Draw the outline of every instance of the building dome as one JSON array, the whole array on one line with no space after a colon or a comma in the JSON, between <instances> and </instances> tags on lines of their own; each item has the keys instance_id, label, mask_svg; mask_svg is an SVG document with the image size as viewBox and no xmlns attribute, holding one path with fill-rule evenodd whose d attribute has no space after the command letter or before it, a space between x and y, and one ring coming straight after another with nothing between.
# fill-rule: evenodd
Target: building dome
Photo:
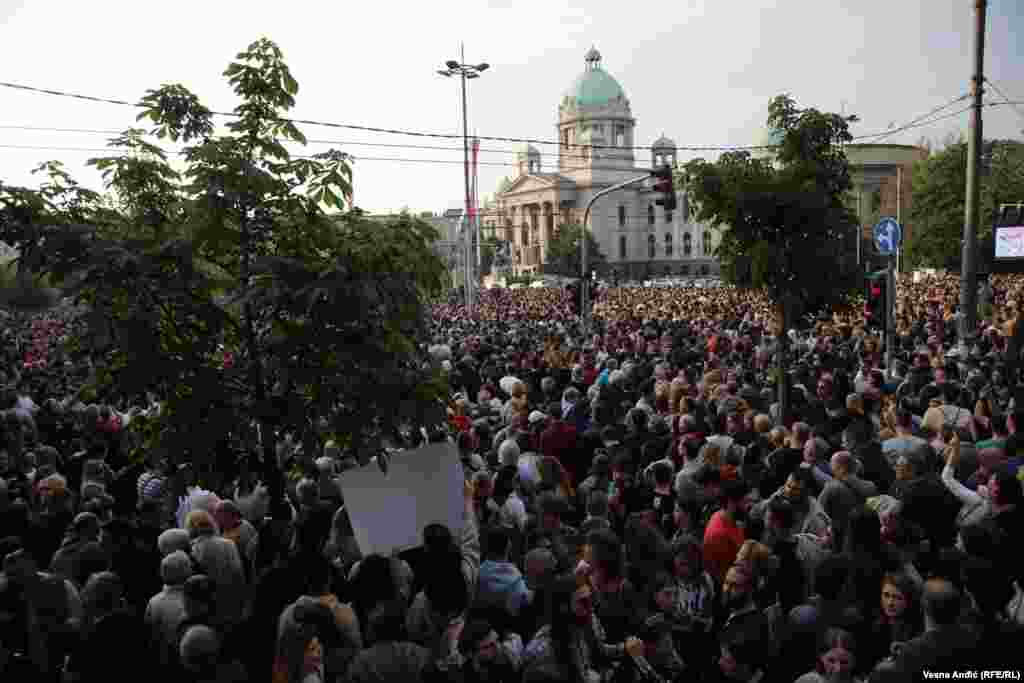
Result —
<instances>
[{"instance_id":1,"label":"building dome","mask_svg":"<svg viewBox=\"0 0 1024 683\"><path fill-rule=\"evenodd\" d=\"M781 145L784 139L784 131L773 128L765 128L762 139L762 145L774 146Z\"/></svg>"},{"instance_id":2,"label":"building dome","mask_svg":"<svg viewBox=\"0 0 1024 683\"><path fill-rule=\"evenodd\" d=\"M591 48L585 55L586 68L575 80L567 92L566 97L572 100L576 106L602 106L617 100L625 99L624 91L617 81L601 67L601 55L595 48Z\"/></svg>"},{"instance_id":3,"label":"building dome","mask_svg":"<svg viewBox=\"0 0 1024 683\"><path fill-rule=\"evenodd\" d=\"M651 147L652 150L666 150L675 151L677 148L676 143L663 135L656 140L655 140Z\"/></svg>"}]
</instances>

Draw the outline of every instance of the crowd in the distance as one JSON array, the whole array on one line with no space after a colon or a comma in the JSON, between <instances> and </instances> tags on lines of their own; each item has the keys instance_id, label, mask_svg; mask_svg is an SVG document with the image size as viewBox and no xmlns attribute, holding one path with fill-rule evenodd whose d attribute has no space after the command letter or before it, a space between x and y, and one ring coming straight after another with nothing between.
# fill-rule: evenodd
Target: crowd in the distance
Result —
<instances>
[{"instance_id":1,"label":"crowd in the distance","mask_svg":"<svg viewBox=\"0 0 1024 683\"><path fill-rule=\"evenodd\" d=\"M270 510L265 486L238 460L225 459L216 480L199 486L190 468L171 468L155 453L133 463L131 421L148 419L162 408L158 397L80 396L89 364L50 340L65 333L60 324L6 320L0 436L0 674L5 680L98 681L123 674L178 681L303 683L393 681L535 682L660 681L917 681L923 672L1018 668L1024 570L1014 551L1024 540L1024 405L1001 353L1021 282L1000 279L983 331L965 356L954 355L955 319L943 306L915 310L923 288L943 304L956 283L941 279L902 286L903 320L891 375L884 374L879 339L862 328L854 310L788 332L794 352L786 410L779 402L767 299L736 289L612 288L597 297L595 332L585 336L563 290L531 289L482 294L484 315L471 317L458 305L437 307L430 355L450 379L449 430L428 437L455 441L466 472L463 527L426 526L419 549L388 555L361 555L344 506L344 479L353 458L333 445L306 454L283 434L279 461L290 472L285 509Z\"/></svg>"}]
</instances>

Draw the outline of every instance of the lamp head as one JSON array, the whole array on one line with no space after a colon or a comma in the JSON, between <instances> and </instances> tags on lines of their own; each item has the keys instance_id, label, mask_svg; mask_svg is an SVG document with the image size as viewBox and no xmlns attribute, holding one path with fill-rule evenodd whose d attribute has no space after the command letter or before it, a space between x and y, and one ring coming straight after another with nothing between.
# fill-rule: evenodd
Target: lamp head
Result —
<instances>
[{"instance_id":1,"label":"lamp head","mask_svg":"<svg viewBox=\"0 0 1024 683\"><path fill-rule=\"evenodd\" d=\"M453 60L450 60L446 62L446 64L447 68L451 70L457 69L460 66L459 63Z\"/></svg>"},{"instance_id":2,"label":"lamp head","mask_svg":"<svg viewBox=\"0 0 1024 683\"><path fill-rule=\"evenodd\" d=\"M477 71L481 71L480 72L484 71L488 69L490 65L487 63L481 63L475 67Z\"/></svg>"}]
</instances>

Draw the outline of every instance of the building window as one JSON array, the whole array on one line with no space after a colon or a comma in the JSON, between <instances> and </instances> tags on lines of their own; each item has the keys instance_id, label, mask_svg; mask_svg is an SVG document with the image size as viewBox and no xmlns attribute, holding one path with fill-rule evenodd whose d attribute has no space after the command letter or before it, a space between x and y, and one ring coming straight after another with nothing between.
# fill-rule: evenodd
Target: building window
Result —
<instances>
[{"instance_id":1,"label":"building window","mask_svg":"<svg viewBox=\"0 0 1024 683\"><path fill-rule=\"evenodd\" d=\"M689 275L689 266L687 265L681 265L679 271L680 275Z\"/></svg>"},{"instance_id":2,"label":"building window","mask_svg":"<svg viewBox=\"0 0 1024 683\"><path fill-rule=\"evenodd\" d=\"M705 276L709 274L709 266L705 264L704 264L700 266L700 275Z\"/></svg>"},{"instance_id":3,"label":"building window","mask_svg":"<svg viewBox=\"0 0 1024 683\"><path fill-rule=\"evenodd\" d=\"M626 207L623 205L618 205L618 221L620 227L625 227L626 223Z\"/></svg>"},{"instance_id":4,"label":"building window","mask_svg":"<svg viewBox=\"0 0 1024 683\"><path fill-rule=\"evenodd\" d=\"M613 146L620 147L625 146L625 124L614 124Z\"/></svg>"},{"instance_id":5,"label":"building window","mask_svg":"<svg viewBox=\"0 0 1024 683\"><path fill-rule=\"evenodd\" d=\"M712 253L712 236L710 231L705 231L703 234L703 252L704 256L710 256Z\"/></svg>"},{"instance_id":6,"label":"building window","mask_svg":"<svg viewBox=\"0 0 1024 683\"><path fill-rule=\"evenodd\" d=\"M562 146L567 148L569 145L569 129L563 129L562 134Z\"/></svg>"},{"instance_id":7,"label":"building window","mask_svg":"<svg viewBox=\"0 0 1024 683\"><path fill-rule=\"evenodd\" d=\"M685 232L683 238L683 252L684 256L691 256L692 252L692 238L689 232Z\"/></svg>"},{"instance_id":8,"label":"building window","mask_svg":"<svg viewBox=\"0 0 1024 683\"><path fill-rule=\"evenodd\" d=\"M554 231L554 217L552 213L548 213L545 218L545 237L546 241L550 241L553 239Z\"/></svg>"},{"instance_id":9,"label":"building window","mask_svg":"<svg viewBox=\"0 0 1024 683\"><path fill-rule=\"evenodd\" d=\"M524 247L529 245L529 230L528 226L524 223L521 227L521 243Z\"/></svg>"},{"instance_id":10,"label":"building window","mask_svg":"<svg viewBox=\"0 0 1024 683\"><path fill-rule=\"evenodd\" d=\"M664 237L664 243L665 253L666 257L671 257L673 254L673 235L670 233L666 233Z\"/></svg>"},{"instance_id":11,"label":"building window","mask_svg":"<svg viewBox=\"0 0 1024 683\"><path fill-rule=\"evenodd\" d=\"M627 239L626 235L620 235L619 240L619 256L620 260L625 260L627 256Z\"/></svg>"},{"instance_id":12,"label":"building window","mask_svg":"<svg viewBox=\"0 0 1024 683\"><path fill-rule=\"evenodd\" d=\"M666 211L664 215L665 217L665 223L670 225L673 221L673 212L671 211Z\"/></svg>"},{"instance_id":13,"label":"building window","mask_svg":"<svg viewBox=\"0 0 1024 683\"><path fill-rule=\"evenodd\" d=\"M649 204L647 208L648 220L648 225L655 225L655 210L653 206Z\"/></svg>"},{"instance_id":14,"label":"building window","mask_svg":"<svg viewBox=\"0 0 1024 683\"><path fill-rule=\"evenodd\" d=\"M652 234L648 234L648 256L651 260L656 257L656 237Z\"/></svg>"}]
</instances>

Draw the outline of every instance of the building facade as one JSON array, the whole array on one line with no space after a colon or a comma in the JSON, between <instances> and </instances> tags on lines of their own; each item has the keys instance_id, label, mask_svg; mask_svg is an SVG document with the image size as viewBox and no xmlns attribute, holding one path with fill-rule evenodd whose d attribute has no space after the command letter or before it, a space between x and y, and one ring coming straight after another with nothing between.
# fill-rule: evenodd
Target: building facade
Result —
<instances>
[{"instance_id":1,"label":"building facade","mask_svg":"<svg viewBox=\"0 0 1024 683\"><path fill-rule=\"evenodd\" d=\"M637 160L636 123L630 103L618 82L602 66L600 53L593 48L585 54L585 68L559 101L556 127L557 151L551 149L549 161L534 145L522 145L516 152L513 176L502 180L492 201L483 207L480 218L484 236L508 242L514 274L542 273L548 246L560 225L582 224L586 205L598 191L666 164L676 166L676 143L662 136ZM713 254L719 240L716 231L695 222L685 192L677 192L677 209L668 213L654 202L659 196L644 183L608 195L595 202L588 225L610 269L623 278L641 279L666 275L718 274L718 266Z\"/></svg>"},{"instance_id":2,"label":"building facade","mask_svg":"<svg viewBox=\"0 0 1024 683\"><path fill-rule=\"evenodd\" d=\"M845 148L854 187L852 200L860 227L861 249L873 239L873 225L882 217L898 218L903 229L903 242L907 243L913 231L913 224L909 217L913 202L912 175L914 164L927 158L929 152L920 146L891 144L848 144Z\"/></svg>"},{"instance_id":3,"label":"building facade","mask_svg":"<svg viewBox=\"0 0 1024 683\"><path fill-rule=\"evenodd\" d=\"M910 218L910 211L913 205L912 177L914 165L928 157L928 150L920 146L896 144L846 144L844 149L848 162L853 187L848 199L850 208L857 217L857 226L851 235L844 239L844 250L858 265L873 269L885 263L877 257L873 243L873 227L883 217L897 218L901 224L903 243L908 241L913 232L913 224ZM761 141L761 145L779 145L782 141L782 133L766 128ZM757 156L767 159L775 158L773 150L762 150Z\"/></svg>"}]
</instances>

